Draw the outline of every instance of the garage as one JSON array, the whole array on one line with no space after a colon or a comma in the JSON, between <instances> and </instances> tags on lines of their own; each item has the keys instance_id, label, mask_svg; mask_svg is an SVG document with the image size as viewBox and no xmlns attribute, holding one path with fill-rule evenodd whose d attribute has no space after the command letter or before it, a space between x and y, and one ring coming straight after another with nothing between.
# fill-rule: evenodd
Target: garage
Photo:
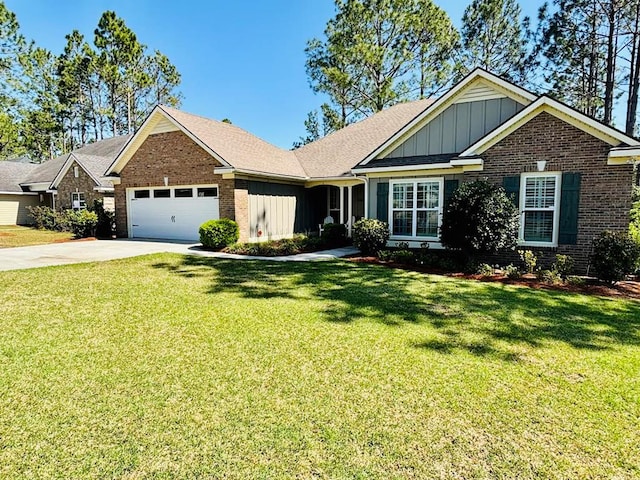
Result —
<instances>
[{"instance_id":1,"label":"garage","mask_svg":"<svg viewBox=\"0 0 640 480\"><path fill-rule=\"evenodd\" d=\"M131 237L141 238L172 239L176 240L199 241L199 227L205 221L219 218L219 198L217 185L195 185L193 186L158 187L151 187L127 189L127 200L129 216L129 231Z\"/></svg>"}]
</instances>

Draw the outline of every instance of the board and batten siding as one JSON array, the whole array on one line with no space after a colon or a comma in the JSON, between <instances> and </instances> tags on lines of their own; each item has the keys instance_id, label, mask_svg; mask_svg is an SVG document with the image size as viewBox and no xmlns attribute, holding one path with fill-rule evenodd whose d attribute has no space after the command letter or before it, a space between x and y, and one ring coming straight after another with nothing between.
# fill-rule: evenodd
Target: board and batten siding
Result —
<instances>
[{"instance_id":1,"label":"board and batten siding","mask_svg":"<svg viewBox=\"0 0 640 480\"><path fill-rule=\"evenodd\" d=\"M249 241L271 240L291 237L295 233L300 233L312 229L314 225L313 214L308 196L309 190L302 187L304 186L253 181L248 181L248 190Z\"/></svg>"},{"instance_id":2,"label":"board and batten siding","mask_svg":"<svg viewBox=\"0 0 640 480\"><path fill-rule=\"evenodd\" d=\"M31 224L32 220L27 210L28 206L39 206L39 197L36 195L22 195L0 194L0 225L24 225Z\"/></svg>"},{"instance_id":3,"label":"board and batten siding","mask_svg":"<svg viewBox=\"0 0 640 480\"><path fill-rule=\"evenodd\" d=\"M475 101L468 101L452 105L446 109L390 153L386 158L397 158L461 152L524 108L524 106L509 98L505 97Z\"/></svg>"}]
</instances>

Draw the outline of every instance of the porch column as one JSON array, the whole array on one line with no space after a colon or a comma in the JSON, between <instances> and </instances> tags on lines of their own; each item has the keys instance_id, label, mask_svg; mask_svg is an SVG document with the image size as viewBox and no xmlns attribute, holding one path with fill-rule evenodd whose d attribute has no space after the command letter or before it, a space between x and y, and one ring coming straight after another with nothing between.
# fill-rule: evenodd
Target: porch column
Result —
<instances>
[{"instance_id":1,"label":"porch column","mask_svg":"<svg viewBox=\"0 0 640 480\"><path fill-rule=\"evenodd\" d=\"M340 200L340 217L337 222L337 223L342 224L344 223L344 189L342 186L338 186L340 194L339 198Z\"/></svg>"},{"instance_id":2,"label":"porch column","mask_svg":"<svg viewBox=\"0 0 640 480\"><path fill-rule=\"evenodd\" d=\"M348 217L347 221L348 227L348 237L351 237L352 231L353 206L353 201L352 186L350 185L346 188L348 188Z\"/></svg>"},{"instance_id":3,"label":"porch column","mask_svg":"<svg viewBox=\"0 0 640 480\"><path fill-rule=\"evenodd\" d=\"M369 182L368 177L364 182L364 218L369 218Z\"/></svg>"}]
</instances>

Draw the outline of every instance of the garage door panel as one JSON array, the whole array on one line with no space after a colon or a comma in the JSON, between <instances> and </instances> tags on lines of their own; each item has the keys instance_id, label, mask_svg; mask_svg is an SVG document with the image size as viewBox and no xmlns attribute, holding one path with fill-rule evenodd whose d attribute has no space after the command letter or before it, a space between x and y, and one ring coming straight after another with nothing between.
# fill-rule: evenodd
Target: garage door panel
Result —
<instances>
[{"instance_id":1,"label":"garage door panel","mask_svg":"<svg viewBox=\"0 0 640 480\"><path fill-rule=\"evenodd\" d=\"M189 197L175 197L175 190L179 189L183 191L191 187L172 187L170 197L155 198L153 193L147 198L135 198L134 190L128 192L130 202L131 236L141 238L152 238L197 241L199 236L198 231L200 225L205 221L219 218L219 198L210 196L204 197L193 196ZM215 186L206 185L194 187L194 195L196 195L196 188L215 188ZM168 187L161 187L162 191Z\"/></svg>"}]
</instances>

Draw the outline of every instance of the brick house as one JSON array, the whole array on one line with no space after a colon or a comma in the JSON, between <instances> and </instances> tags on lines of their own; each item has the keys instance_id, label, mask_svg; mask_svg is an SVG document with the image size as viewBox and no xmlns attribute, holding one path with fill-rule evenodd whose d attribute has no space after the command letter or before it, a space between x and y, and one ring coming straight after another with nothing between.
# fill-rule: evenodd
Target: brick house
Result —
<instances>
[{"instance_id":1,"label":"brick house","mask_svg":"<svg viewBox=\"0 0 640 480\"><path fill-rule=\"evenodd\" d=\"M242 241L285 238L296 232L314 232L327 216L351 228L353 221L366 216L388 221L392 245L405 241L415 248L425 241L433 248L440 248L439 232L444 204L460 183L483 177L503 186L512 194L521 211L520 245L550 254L565 253L574 256L580 269L586 268L592 238L605 229L622 230L628 228L634 162L640 155L640 142L615 129L598 122L546 96L538 96L478 68L436 101L422 100L397 105L293 151L282 150L237 127L162 106L156 108L107 169L106 178L114 184L117 227L119 236L198 240L198 226L207 219L225 217L238 221Z\"/></svg>"},{"instance_id":2,"label":"brick house","mask_svg":"<svg viewBox=\"0 0 640 480\"><path fill-rule=\"evenodd\" d=\"M106 209L115 209L113 184L107 179L103 178L104 171L111 164L131 136L119 136L86 145L71 152L39 164L27 162L0 162L0 224L8 225L31 223L26 206L47 206L57 209L83 209L93 205L94 200L103 200Z\"/></svg>"}]
</instances>

